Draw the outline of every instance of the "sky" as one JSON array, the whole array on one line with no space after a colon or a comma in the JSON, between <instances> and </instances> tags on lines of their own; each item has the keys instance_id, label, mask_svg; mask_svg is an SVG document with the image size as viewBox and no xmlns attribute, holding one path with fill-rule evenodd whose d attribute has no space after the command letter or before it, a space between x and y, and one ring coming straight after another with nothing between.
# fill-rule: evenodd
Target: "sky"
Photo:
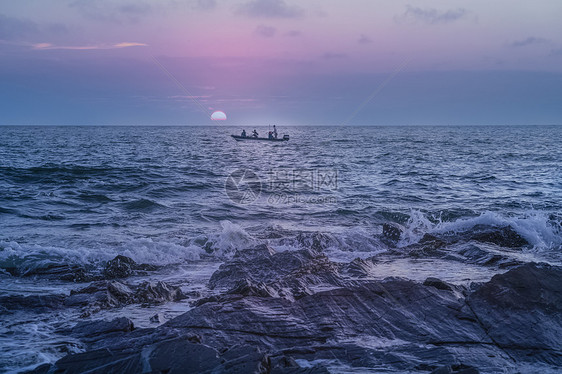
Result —
<instances>
[{"instance_id":1,"label":"sky","mask_svg":"<svg viewBox=\"0 0 562 374\"><path fill-rule=\"evenodd\" d=\"M462 0L300 0L0 0L0 124L42 124L237 125L241 124L332 125L411 125L562 124L562 1ZM210 115L217 110L226 113L226 120L214 121Z\"/></svg>"}]
</instances>

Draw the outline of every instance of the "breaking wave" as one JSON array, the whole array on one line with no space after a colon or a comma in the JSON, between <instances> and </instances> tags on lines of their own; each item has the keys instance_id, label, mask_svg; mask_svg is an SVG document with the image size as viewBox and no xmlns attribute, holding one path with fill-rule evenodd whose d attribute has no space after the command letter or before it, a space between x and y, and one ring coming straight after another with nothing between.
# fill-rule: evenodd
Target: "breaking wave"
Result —
<instances>
[{"instance_id":1,"label":"breaking wave","mask_svg":"<svg viewBox=\"0 0 562 374\"><path fill-rule=\"evenodd\" d=\"M0 242L0 269L17 268L23 273L54 264L77 264L95 267L101 266L107 261L120 254L130 257L138 263L147 263L161 266L199 260L203 257L213 257L220 261L229 258L238 250L249 248L261 243L266 243L281 251L308 248L328 253L334 258L364 257L376 255L389 249L388 242L383 238L381 226L374 226L370 229L356 227L336 232L304 231L290 231L278 226L261 228L245 229L241 225L225 220L220 222L221 229L216 232L188 237L180 237L173 240L158 240L150 238L138 238L119 243L107 244L95 243L90 246L44 246L7 241ZM502 215L495 212L485 212L477 216L461 218L451 221L445 221L419 211L412 211L403 226L403 231L396 247L403 248L419 242L425 234L450 237L460 236L484 228L510 227L530 244L533 252L552 252L559 255L562 245L562 217L544 212L533 211L519 217Z\"/></svg>"},{"instance_id":2,"label":"breaking wave","mask_svg":"<svg viewBox=\"0 0 562 374\"><path fill-rule=\"evenodd\" d=\"M468 232L476 227L510 227L534 247L538 251L561 249L562 244L562 217L554 214L538 211L531 211L521 216L507 216L495 212L487 211L477 216L462 218L452 221L444 221L439 217L429 216L419 211L412 211L408 220L405 225L405 232L399 244L405 246L416 243L427 233L432 234L451 234Z\"/></svg>"}]
</instances>

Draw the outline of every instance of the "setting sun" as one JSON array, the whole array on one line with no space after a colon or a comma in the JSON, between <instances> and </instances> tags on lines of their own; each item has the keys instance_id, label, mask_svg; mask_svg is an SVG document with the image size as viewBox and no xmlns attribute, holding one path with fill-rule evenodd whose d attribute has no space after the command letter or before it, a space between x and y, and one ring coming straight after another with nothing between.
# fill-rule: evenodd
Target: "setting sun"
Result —
<instances>
[{"instance_id":1,"label":"setting sun","mask_svg":"<svg viewBox=\"0 0 562 374\"><path fill-rule=\"evenodd\" d=\"M211 118L212 120L217 121L222 121L227 119L227 118L226 114L222 111L216 111L212 113Z\"/></svg>"}]
</instances>

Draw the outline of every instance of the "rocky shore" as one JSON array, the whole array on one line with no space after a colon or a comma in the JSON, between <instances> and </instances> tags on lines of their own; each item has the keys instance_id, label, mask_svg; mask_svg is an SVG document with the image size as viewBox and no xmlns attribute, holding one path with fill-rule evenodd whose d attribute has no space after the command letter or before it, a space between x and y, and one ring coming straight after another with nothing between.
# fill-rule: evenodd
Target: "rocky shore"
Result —
<instances>
[{"instance_id":1,"label":"rocky shore","mask_svg":"<svg viewBox=\"0 0 562 374\"><path fill-rule=\"evenodd\" d=\"M312 373L345 372L496 373L553 370L562 366L562 268L538 263L517 264L498 257L479 259L477 252L464 255L511 269L487 282L458 285L448 283L435 277L419 282L403 278L374 279L377 258L356 259L347 263L335 263L323 254L321 240L317 238L308 249L279 252L264 244L238 251L213 274L208 285L214 294L191 300L192 309L155 328L138 328L127 318L82 322L62 333L83 342L86 351L67 355L55 363L38 366L32 373L139 373ZM4 312L26 303L45 308L70 307L84 308L84 313L135 303L159 303L186 298L180 290L164 282L129 285L123 278L133 271L151 271L122 258L109 264L105 280L98 280L68 295L54 295L49 299L3 300ZM440 253L448 238L427 237L408 250L413 254L421 251L426 256ZM483 232L473 240L502 241L522 245L510 231L486 237ZM386 238L394 241L395 227L386 227Z\"/></svg>"}]
</instances>

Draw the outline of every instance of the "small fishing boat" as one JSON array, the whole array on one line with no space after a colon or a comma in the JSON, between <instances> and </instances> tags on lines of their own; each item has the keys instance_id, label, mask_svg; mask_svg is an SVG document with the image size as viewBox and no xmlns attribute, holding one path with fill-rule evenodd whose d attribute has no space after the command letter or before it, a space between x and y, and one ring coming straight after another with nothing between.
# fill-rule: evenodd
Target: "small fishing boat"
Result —
<instances>
[{"instance_id":1,"label":"small fishing boat","mask_svg":"<svg viewBox=\"0 0 562 374\"><path fill-rule=\"evenodd\" d=\"M289 135L285 135L281 138L271 138L261 137L247 136L235 135L231 135L231 137L238 141L248 140L249 142L250 140L257 141L268 141L279 142L288 141L289 139Z\"/></svg>"}]
</instances>

